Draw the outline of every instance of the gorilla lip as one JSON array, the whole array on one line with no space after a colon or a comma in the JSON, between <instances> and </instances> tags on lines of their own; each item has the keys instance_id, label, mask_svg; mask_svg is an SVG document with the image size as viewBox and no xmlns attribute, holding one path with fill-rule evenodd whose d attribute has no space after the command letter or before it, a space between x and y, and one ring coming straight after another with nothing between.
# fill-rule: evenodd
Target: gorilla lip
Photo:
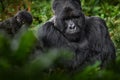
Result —
<instances>
[{"instance_id":1,"label":"gorilla lip","mask_svg":"<svg viewBox=\"0 0 120 80\"><path fill-rule=\"evenodd\" d=\"M66 30L66 33L70 34L74 34L78 32L76 26L75 29L70 29L72 30L68 29L70 30Z\"/></svg>"}]
</instances>

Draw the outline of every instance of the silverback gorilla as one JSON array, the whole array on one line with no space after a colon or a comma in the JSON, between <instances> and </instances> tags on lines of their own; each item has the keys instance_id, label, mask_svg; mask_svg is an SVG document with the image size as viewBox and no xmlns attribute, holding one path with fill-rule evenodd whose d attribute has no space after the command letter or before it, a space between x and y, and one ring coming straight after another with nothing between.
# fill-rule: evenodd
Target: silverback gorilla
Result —
<instances>
[{"instance_id":1,"label":"silverback gorilla","mask_svg":"<svg viewBox=\"0 0 120 80\"><path fill-rule=\"evenodd\" d=\"M17 12L16 15L8 19L3 21L4 22L0 22L0 30L2 30L9 34L11 37L15 35L19 30L22 26L27 26L27 27L31 25L33 20L32 17L32 16L28 11L24 10Z\"/></svg>"},{"instance_id":2,"label":"silverback gorilla","mask_svg":"<svg viewBox=\"0 0 120 80\"><path fill-rule=\"evenodd\" d=\"M52 6L55 16L53 21L49 21L44 24L39 30L39 38L42 42L45 49L51 49L55 48L59 49L62 48L71 50L74 54L74 58L73 56L72 60L68 61L68 64L65 64L65 67L69 67L71 69L75 69L79 68L79 69L84 67L87 65L95 63L96 61L100 61L101 63L101 68L105 67L109 62L114 62L116 57L114 44L113 43L110 38L107 27L105 21L98 17L89 17L84 15L82 11L81 4L80 0L54 0Z\"/></svg>"}]
</instances>

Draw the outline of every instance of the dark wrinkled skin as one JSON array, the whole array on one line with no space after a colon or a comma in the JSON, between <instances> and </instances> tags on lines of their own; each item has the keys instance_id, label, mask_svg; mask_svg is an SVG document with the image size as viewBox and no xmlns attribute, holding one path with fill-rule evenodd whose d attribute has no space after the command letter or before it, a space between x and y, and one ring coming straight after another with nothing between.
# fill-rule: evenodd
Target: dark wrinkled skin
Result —
<instances>
[{"instance_id":1,"label":"dark wrinkled skin","mask_svg":"<svg viewBox=\"0 0 120 80\"><path fill-rule=\"evenodd\" d=\"M45 23L39 30L39 41L41 41L44 49L51 49L55 48L60 49L62 48L67 49L72 51L74 55L71 61L65 62L64 60L63 65L64 63L63 67L69 68L71 70L76 69L80 69L80 70L84 67L88 65L93 64L97 61L100 61L101 63L101 68L105 67L109 62L114 62L116 58L115 49L114 45L110 38L107 26L106 25L105 21L98 17L89 17L84 15L82 11L81 4L79 0L54 0L53 3L53 10L55 15L53 19ZM76 28L68 28L68 25L74 26ZM67 30L67 29L71 29L72 30Z\"/></svg>"}]
</instances>

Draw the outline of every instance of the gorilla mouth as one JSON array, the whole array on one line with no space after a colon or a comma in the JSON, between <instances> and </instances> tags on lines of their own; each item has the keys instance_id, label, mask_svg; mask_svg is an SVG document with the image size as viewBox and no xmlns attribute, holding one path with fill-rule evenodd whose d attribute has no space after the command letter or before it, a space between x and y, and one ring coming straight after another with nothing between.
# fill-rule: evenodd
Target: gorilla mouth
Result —
<instances>
[{"instance_id":1,"label":"gorilla mouth","mask_svg":"<svg viewBox=\"0 0 120 80\"><path fill-rule=\"evenodd\" d=\"M75 30L70 30L72 31L68 31L67 34L75 34L79 32Z\"/></svg>"},{"instance_id":2,"label":"gorilla mouth","mask_svg":"<svg viewBox=\"0 0 120 80\"><path fill-rule=\"evenodd\" d=\"M70 33L65 33L65 35L70 36L74 36L74 37L80 33L81 32L68 32Z\"/></svg>"},{"instance_id":3,"label":"gorilla mouth","mask_svg":"<svg viewBox=\"0 0 120 80\"><path fill-rule=\"evenodd\" d=\"M66 30L66 34L70 34L70 35L79 33L81 31L77 28L73 29L68 29Z\"/></svg>"},{"instance_id":4,"label":"gorilla mouth","mask_svg":"<svg viewBox=\"0 0 120 80\"><path fill-rule=\"evenodd\" d=\"M74 29L72 29L66 30L66 33L71 34L73 34L77 32L76 28Z\"/></svg>"}]
</instances>

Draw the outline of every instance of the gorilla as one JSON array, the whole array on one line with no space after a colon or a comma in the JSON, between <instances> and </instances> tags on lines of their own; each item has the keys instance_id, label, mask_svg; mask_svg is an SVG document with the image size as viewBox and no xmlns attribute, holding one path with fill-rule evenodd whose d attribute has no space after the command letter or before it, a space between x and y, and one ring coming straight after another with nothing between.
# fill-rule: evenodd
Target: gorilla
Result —
<instances>
[{"instance_id":1,"label":"gorilla","mask_svg":"<svg viewBox=\"0 0 120 80\"><path fill-rule=\"evenodd\" d=\"M98 17L90 16L92 17L85 16L82 10L81 4L80 0L54 0L52 6L54 14L54 17L49 21L48 21L39 28L39 41L41 41L44 48L45 49L61 49L61 48L69 50L72 52L73 52L73 56L71 60L66 62L64 61L63 62L63 66L72 69L81 69L87 66L88 65L94 64L97 60L98 61L101 63L100 66L102 68L106 67L110 62L114 62L116 58L115 49L114 45L111 39L109 34L108 29L104 20ZM64 63L65 62L65 65Z\"/></svg>"},{"instance_id":2,"label":"gorilla","mask_svg":"<svg viewBox=\"0 0 120 80\"><path fill-rule=\"evenodd\" d=\"M12 37L15 35L22 26L27 26L27 27L31 25L33 20L32 16L28 11L24 10L17 12L16 15L8 19L3 21L4 22L0 22L0 30L3 30L4 31Z\"/></svg>"}]
</instances>

